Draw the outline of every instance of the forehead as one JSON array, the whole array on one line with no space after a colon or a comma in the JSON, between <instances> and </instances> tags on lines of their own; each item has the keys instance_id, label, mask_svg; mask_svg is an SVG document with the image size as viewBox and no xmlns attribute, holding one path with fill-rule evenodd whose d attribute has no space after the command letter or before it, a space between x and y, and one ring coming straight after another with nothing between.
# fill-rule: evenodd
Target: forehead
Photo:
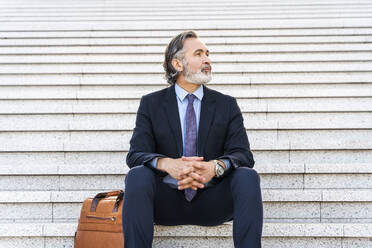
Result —
<instances>
[{"instance_id":1,"label":"forehead","mask_svg":"<svg viewBox=\"0 0 372 248\"><path fill-rule=\"evenodd\" d=\"M206 52L208 49L205 44L198 39L194 38L188 38L184 41L184 45L185 53L192 53L197 50L200 49L201 49Z\"/></svg>"}]
</instances>

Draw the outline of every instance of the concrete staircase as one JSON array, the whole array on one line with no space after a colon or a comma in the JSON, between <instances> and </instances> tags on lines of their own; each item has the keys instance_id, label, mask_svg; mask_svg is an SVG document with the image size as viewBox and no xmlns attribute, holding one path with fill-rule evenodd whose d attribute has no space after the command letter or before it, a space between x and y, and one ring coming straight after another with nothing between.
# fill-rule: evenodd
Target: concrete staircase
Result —
<instances>
[{"instance_id":1,"label":"concrete staircase","mask_svg":"<svg viewBox=\"0 0 372 248\"><path fill-rule=\"evenodd\" d=\"M315 0L307 1L253 1L233 0L227 3L219 0L184 1L103 1L99 0L61 1L0 1L0 248L72 247L81 204L84 199L99 192L124 188L124 179L127 169L125 162L140 97L144 94L166 87L161 64L165 47L173 36L184 30L196 30L211 52L214 77L209 87L236 97L243 113L248 135L256 162L255 169L260 173L264 207L263 248L299 247L304 248L367 248L372 246L372 1ZM221 226L209 228L193 226L166 227L156 226L154 247L232 247L231 222Z\"/></svg>"}]
</instances>

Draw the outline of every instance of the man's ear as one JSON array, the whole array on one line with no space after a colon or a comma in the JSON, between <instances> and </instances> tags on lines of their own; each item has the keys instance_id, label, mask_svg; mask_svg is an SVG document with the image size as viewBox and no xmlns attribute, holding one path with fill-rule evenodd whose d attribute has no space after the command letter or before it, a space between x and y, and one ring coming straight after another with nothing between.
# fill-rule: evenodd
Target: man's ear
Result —
<instances>
[{"instance_id":1,"label":"man's ear","mask_svg":"<svg viewBox=\"0 0 372 248\"><path fill-rule=\"evenodd\" d=\"M176 58L172 59L171 63L173 67L174 68L178 71L182 72L183 70L183 66L182 62L178 59L174 59Z\"/></svg>"}]
</instances>

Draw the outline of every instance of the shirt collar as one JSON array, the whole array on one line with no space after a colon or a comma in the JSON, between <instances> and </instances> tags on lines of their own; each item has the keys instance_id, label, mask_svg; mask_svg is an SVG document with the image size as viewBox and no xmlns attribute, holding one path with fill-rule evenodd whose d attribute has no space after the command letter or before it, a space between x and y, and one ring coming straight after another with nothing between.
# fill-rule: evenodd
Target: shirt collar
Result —
<instances>
[{"instance_id":1,"label":"shirt collar","mask_svg":"<svg viewBox=\"0 0 372 248\"><path fill-rule=\"evenodd\" d=\"M179 100L182 102L189 93L181 87L176 83L175 84L175 92ZM201 84L198 89L193 92L193 95L195 95L197 99L201 101L203 97L204 93L203 92L203 88Z\"/></svg>"}]
</instances>

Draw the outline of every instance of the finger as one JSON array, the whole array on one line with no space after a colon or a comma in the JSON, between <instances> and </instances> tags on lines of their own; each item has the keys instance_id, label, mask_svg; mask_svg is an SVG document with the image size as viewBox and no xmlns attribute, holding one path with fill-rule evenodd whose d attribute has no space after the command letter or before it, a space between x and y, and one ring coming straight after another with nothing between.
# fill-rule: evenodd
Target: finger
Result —
<instances>
[{"instance_id":1,"label":"finger","mask_svg":"<svg viewBox=\"0 0 372 248\"><path fill-rule=\"evenodd\" d=\"M184 161L201 161L205 158L201 157L194 156L192 157L188 157L182 156L181 160L182 159Z\"/></svg>"},{"instance_id":2,"label":"finger","mask_svg":"<svg viewBox=\"0 0 372 248\"><path fill-rule=\"evenodd\" d=\"M195 180L201 183L203 183L205 180L205 178L196 173L192 172L194 173L190 173L189 176Z\"/></svg>"},{"instance_id":3,"label":"finger","mask_svg":"<svg viewBox=\"0 0 372 248\"><path fill-rule=\"evenodd\" d=\"M194 179L190 177L188 177L182 180L178 181L178 185L181 186L185 185L190 184L194 181Z\"/></svg>"},{"instance_id":4,"label":"finger","mask_svg":"<svg viewBox=\"0 0 372 248\"><path fill-rule=\"evenodd\" d=\"M204 184L200 183L196 181L193 181L192 186L192 187L196 187L201 189L204 188Z\"/></svg>"},{"instance_id":5,"label":"finger","mask_svg":"<svg viewBox=\"0 0 372 248\"><path fill-rule=\"evenodd\" d=\"M193 184L191 183L187 183L189 184L179 185L178 188L179 190L183 190L189 188L191 188Z\"/></svg>"},{"instance_id":6,"label":"finger","mask_svg":"<svg viewBox=\"0 0 372 248\"><path fill-rule=\"evenodd\" d=\"M198 162L195 162L192 164L193 168L201 170L205 169L205 167L202 163Z\"/></svg>"},{"instance_id":7,"label":"finger","mask_svg":"<svg viewBox=\"0 0 372 248\"><path fill-rule=\"evenodd\" d=\"M180 174L180 177L183 177L194 171L194 168L192 167L188 167L184 169L183 169Z\"/></svg>"},{"instance_id":8,"label":"finger","mask_svg":"<svg viewBox=\"0 0 372 248\"><path fill-rule=\"evenodd\" d=\"M193 188L191 189L197 190L199 187L200 189L204 188L204 184L199 183L195 181L192 181L192 183L181 185L178 186L179 191L180 190L183 190L189 188Z\"/></svg>"}]
</instances>

